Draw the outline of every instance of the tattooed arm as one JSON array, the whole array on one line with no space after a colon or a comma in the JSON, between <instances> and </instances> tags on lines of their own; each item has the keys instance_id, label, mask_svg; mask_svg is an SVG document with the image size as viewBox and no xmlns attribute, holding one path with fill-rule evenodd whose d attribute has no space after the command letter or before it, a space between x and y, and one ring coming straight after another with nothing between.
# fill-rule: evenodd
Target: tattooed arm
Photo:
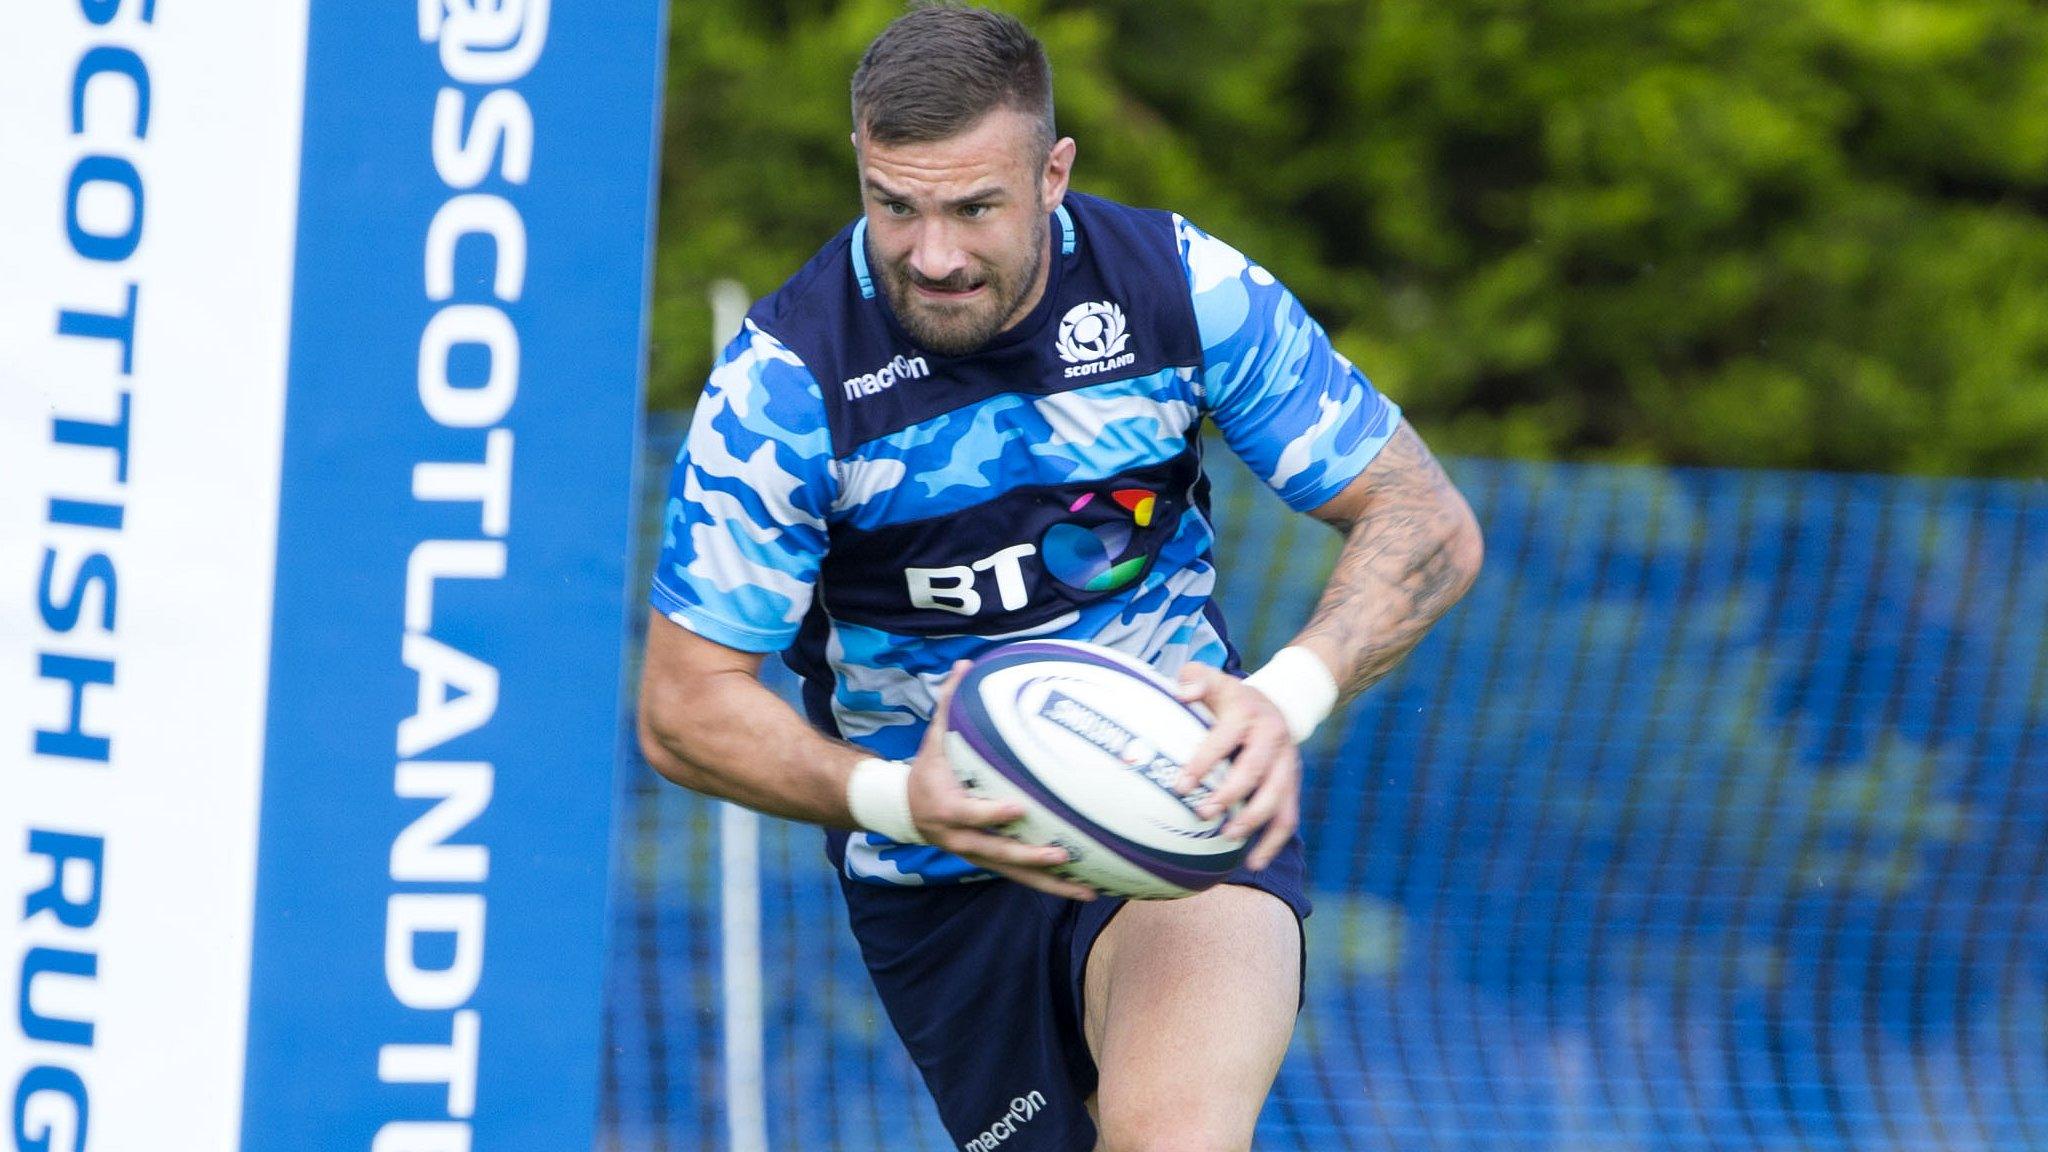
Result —
<instances>
[{"instance_id":1,"label":"tattooed arm","mask_svg":"<svg viewBox=\"0 0 2048 1152\"><path fill-rule=\"evenodd\" d=\"M1338 496L1311 513L1347 537L1312 618L1293 643L1314 652L1331 670L1344 697L1355 695L1386 675L1474 582L1484 556L1481 533L1469 507L1418 436L1404 422L1368 468Z\"/></svg>"},{"instance_id":2,"label":"tattooed arm","mask_svg":"<svg viewBox=\"0 0 2048 1152\"><path fill-rule=\"evenodd\" d=\"M1403 423L1362 474L1312 514L1345 534L1346 540L1312 619L1291 644L1324 666L1342 698L1355 695L1388 673L1470 586L1480 568L1483 550L1480 532L1469 507L1416 434ZM1190 665L1182 674L1184 698L1205 701L1217 716L1214 730L1185 766L1179 787L1185 794L1224 755L1233 762L1225 781L1197 807L1209 817L1242 800L1243 806L1223 830L1227 836L1258 836L1248 861L1253 869L1263 868L1280 853L1297 826L1301 763L1284 709L1250 680L1240 680L1204 666Z\"/></svg>"}]
</instances>

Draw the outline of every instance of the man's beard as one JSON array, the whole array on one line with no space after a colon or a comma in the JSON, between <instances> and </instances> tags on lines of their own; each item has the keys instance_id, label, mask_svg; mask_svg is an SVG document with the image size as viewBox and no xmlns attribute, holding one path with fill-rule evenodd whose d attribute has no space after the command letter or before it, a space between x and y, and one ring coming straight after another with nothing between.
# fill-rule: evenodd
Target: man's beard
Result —
<instances>
[{"instance_id":1,"label":"man's beard","mask_svg":"<svg viewBox=\"0 0 2048 1152\"><path fill-rule=\"evenodd\" d=\"M895 266L883 266L883 285L899 322L922 347L941 356L961 356L981 348L1004 329L1038 278L1045 260L1049 227L1041 217L1030 240L1031 262L1014 279L995 269L966 270L940 281L925 280L909 267L907 258ZM937 303L917 295L915 284L938 290L962 290L984 282L987 288L980 299L960 304Z\"/></svg>"}]
</instances>

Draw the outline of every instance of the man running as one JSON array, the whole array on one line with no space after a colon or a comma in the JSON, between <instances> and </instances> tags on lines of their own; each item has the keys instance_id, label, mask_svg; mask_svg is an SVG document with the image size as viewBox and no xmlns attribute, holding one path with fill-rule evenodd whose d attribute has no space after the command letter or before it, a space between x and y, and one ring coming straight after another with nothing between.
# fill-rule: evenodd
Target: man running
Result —
<instances>
[{"instance_id":1,"label":"man running","mask_svg":"<svg viewBox=\"0 0 2048 1152\"><path fill-rule=\"evenodd\" d=\"M1017 20L977 8L919 8L891 24L869 48L851 84L863 213L751 314L714 369L673 474L640 702L641 743L654 767L681 785L825 829L854 932L889 1017L924 1076L952 1139L977 1152L1247 1148L1300 1006L1305 889L1296 746L1334 706L1384 675L1466 590L1480 566L1481 538L1467 506L1415 434L1271 274L1182 218L1068 191L1077 143L1057 136L1044 48ZM1104 643L1178 678L1218 719L1185 784L1225 755L1233 762L1208 811L1245 801L1225 832L1256 837L1245 868L1211 891L1168 903L1105 899L1055 873L1064 850L1023 845L993 831L1021 813L963 792L940 752L938 714L956 664L1011 640L1051 635ZM1286 502L1347 536L1318 608L1291 645L1243 680L1218 609L1200 425L1203 420ZM803 680L804 717L759 684L762 658L778 651Z\"/></svg>"}]
</instances>

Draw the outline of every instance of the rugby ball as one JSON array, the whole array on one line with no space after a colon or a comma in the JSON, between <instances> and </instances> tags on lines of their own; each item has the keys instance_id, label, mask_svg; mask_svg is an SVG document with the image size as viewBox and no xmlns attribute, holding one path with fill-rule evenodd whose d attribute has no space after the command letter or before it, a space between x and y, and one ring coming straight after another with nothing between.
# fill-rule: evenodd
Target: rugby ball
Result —
<instances>
[{"instance_id":1,"label":"rugby ball","mask_svg":"<svg viewBox=\"0 0 2048 1152\"><path fill-rule=\"evenodd\" d=\"M950 763L965 789L980 797L1018 802L1027 815L1000 830L1023 843L1064 846L1072 858L1055 872L1109 895L1146 899L1179 898L1211 887L1235 870L1246 855L1247 841L1220 835L1229 812L1204 820L1194 806L1220 784L1229 762L1221 763L1185 798L1172 788L1185 762L1210 729L1208 714L1174 696L1174 685L1147 665L1109 648L1071 641L1039 640L1006 645L977 659L958 682L947 708L944 744Z\"/></svg>"}]
</instances>

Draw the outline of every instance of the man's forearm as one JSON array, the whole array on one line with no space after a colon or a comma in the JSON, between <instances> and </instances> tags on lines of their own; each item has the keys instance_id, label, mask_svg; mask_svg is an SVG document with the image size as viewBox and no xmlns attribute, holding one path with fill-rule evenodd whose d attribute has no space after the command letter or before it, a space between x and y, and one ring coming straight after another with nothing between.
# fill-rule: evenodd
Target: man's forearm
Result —
<instances>
[{"instance_id":1,"label":"man's forearm","mask_svg":"<svg viewBox=\"0 0 2048 1152\"><path fill-rule=\"evenodd\" d=\"M751 675L737 670L693 678L686 699L670 700L657 707L643 696L640 726L641 746L652 767L677 784L776 816L835 827L854 827L847 803L847 777L853 765L867 753L818 734L791 707Z\"/></svg>"},{"instance_id":2,"label":"man's forearm","mask_svg":"<svg viewBox=\"0 0 2048 1152\"><path fill-rule=\"evenodd\" d=\"M1386 675L1468 589L1478 573L1484 551L1479 530L1467 504L1420 439L1403 424L1370 469L1357 499L1318 512L1319 516L1346 534L1346 540L1312 618L1293 643L1313 651L1329 665L1345 698L1357 694Z\"/></svg>"}]
</instances>

